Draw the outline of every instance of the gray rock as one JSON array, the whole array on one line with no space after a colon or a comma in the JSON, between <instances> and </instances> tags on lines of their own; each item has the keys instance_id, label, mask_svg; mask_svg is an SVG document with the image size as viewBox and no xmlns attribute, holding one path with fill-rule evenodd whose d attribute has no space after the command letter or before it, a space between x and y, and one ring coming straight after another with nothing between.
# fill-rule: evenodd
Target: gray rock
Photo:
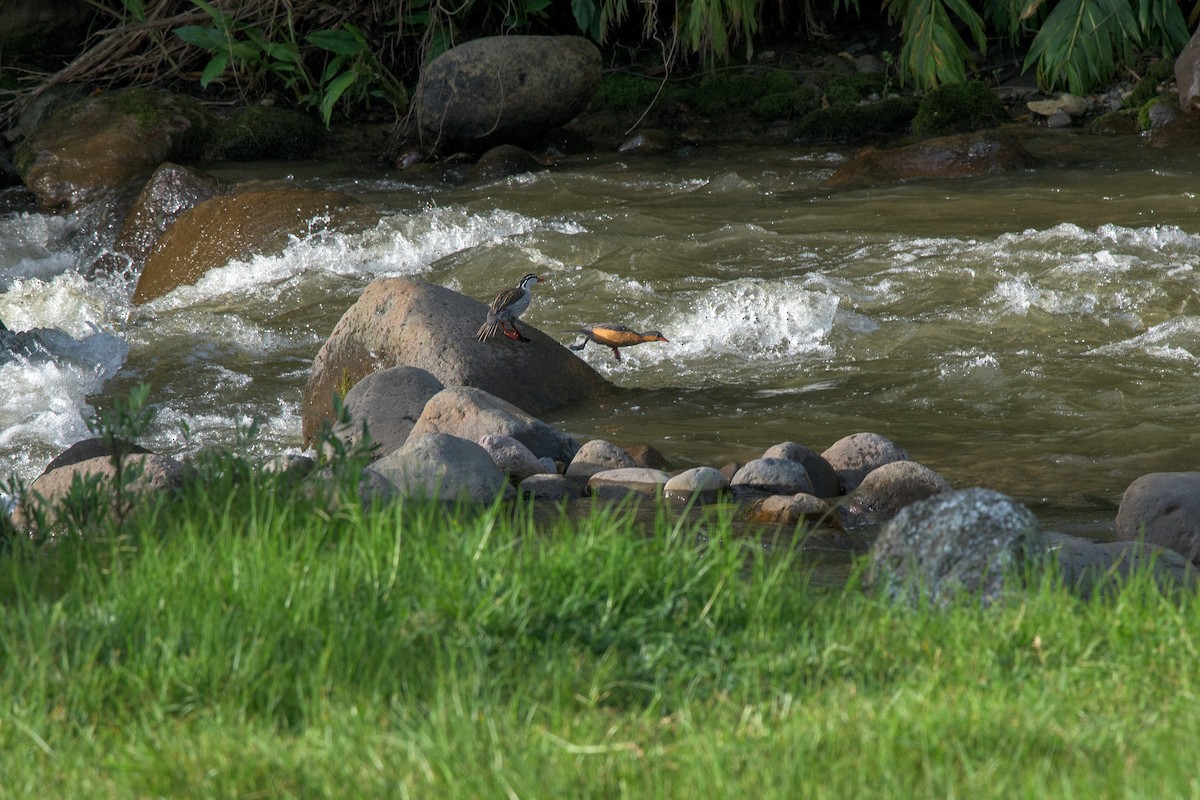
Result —
<instances>
[{"instance_id":1,"label":"gray rock","mask_svg":"<svg viewBox=\"0 0 1200 800\"><path fill-rule=\"evenodd\" d=\"M585 109L600 82L602 64L599 49L585 38L572 36L500 36L474 39L444 52L423 68L413 102L423 148L429 151L451 152L458 148L478 152L498 144L529 144L552 129L565 124Z\"/></svg>"},{"instance_id":2,"label":"gray rock","mask_svg":"<svg viewBox=\"0 0 1200 800\"><path fill-rule=\"evenodd\" d=\"M1069 127L1073 124L1073 120L1070 114L1065 109L1057 109L1046 118L1046 124L1048 128L1062 128Z\"/></svg>"},{"instance_id":3,"label":"gray rock","mask_svg":"<svg viewBox=\"0 0 1200 800\"><path fill-rule=\"evenodd\" d=\"M537 500L555 502L582 497L578 484L558 474L543 474L530 475L520 483L518 489L521 496Z\"/></svg>"},{"instance_id":4,"label":"gray rock","mask_svg":"<svg viewBox=\"0 0 1200 800\"><path fill-rule=\"evenodd\" d=\"M938 473L926 466L913 461L895 461L881 466L868 473L853 494L847 509L851 524L873 524L891 518L903 508L919 500L952 490L951 485Z\"/></svg>"},{"instance_id":5,"label":"gray rock","mask_svg":"<svg viewBox=\"0 0 1200 800\"><path fill-rule=\"evenodd\" d=\"M263 473L303 477L311 472L316 467L316 461L311 457L299 454L282 454L273 457L263 462L260 468Z\"/></svg>"},{"instance_id":6,"label":"gray rock","mask_svg":"<svg viewBox=\"0 0 1200 800\"><path fill-rule=\"evenodd\" d=\"M1149 568L1153 578L1160 588L1168 591L1178 589L1194 591L1197 585L1198 574L1195 566L1177 552L1143 542L1101 542L1060 534L1046 533L1049 548L1057 560L1064 585L1082 597L1089 598L1097 593L1106 594L1117 591L1134 574Z\"/></svg>"},{"instance_id":7,"label":"gray rock","mask_svg":"<svg viewBox=\"0 0 1200 800\"><path fill-rule=\"evenodd\" d=\"M822 498L831 498L839 495L840 489L836 473L827 460L813 449L795 442L788 441L774 445L763 452L762 458L786 458L803 464L813 485L815 495Z\"/></svg>"},{"instance_id":8,"label":"gray rock","mask_svg":"<svg viewBox=\"0 0 1200 800\"><path fill-rule=\"evenodd\" d=\"M147 257L164 232L185 212L196 205L217 196L223 190L222 183L217 177L196 169L168 162L158 166L135 199L112 246L112 252L103 255L92 265L91 272L108 272L135 275L140 273Z\"/></svg>"},{"instance_id":9,"label":"gray rock","mask_svg":"<svg viewBox=\"0 0 1200 800\"><path fill-rule=\"evenodd\" d=\"M543 472L550 474L562 474L565 470L564 468L560 468L560 466L565 466L560 461L547 457L539 457L539 461L543 468Z\"/></svg>"},{"instance_id":10,"label":"gray rock","mask_svg":"<svg viewBox=\"0 0 1200 800\"><path fill-rule=\"evenodd\" d=\"M856 490L868 473L887 463L911 460L909 454L886 437L869 431L849 435L837 441L822 453L822 457L833 467L842 492L848 494Z\"/></svg>"},{"instance_id":11,"label":"gray rock","mask_svg":"<svg viewBox=\"0 0 1200 800\"><path fill-rule=\"evenodd\" d=\"M941 494L909 505L886 524L871 550L866 583L886 598L911 604L927 601L942 607L961 594L977 597L985 605L996 601L1025 578L1025 570L1042 559L1047 545L1035 516L1023 505L998 492L978 487Z\"/></svg>"},{"instance_id":12,"label":"gray rock","mask_svg":"<svg viewBox=\"0 0 1200 800\"><path fill-rule=\"evenodd\" d=\"M334 432L350 449L362 439L364 424L371 440L376 446L376 458L403 446L429 400L445 387L426 370L408 366L398 366L372 373L354 385L345 396L343 405L350 418L350 425L337 425Z\"/></svg>"},{"instance_id":13,"label":"gray rock","mask_svg":"<svg viewBox=\"0 0 1200 800\"><path fill-rule=\"evenodd\" d=\"M102 438L94 437L79 441L72 445L53 459L44 469L42 473L44 475L62 467L105 456L111 456L112 450ZM151 451L127 440L124 444L128 453L138 453L145 454Z\"/></svg>"},{"instance_id":14,"label":"gray rock","mask_svg":"<svg viewBox=\"0 0 1200 800\"><path fill-rule=\"evenodd\" d=\"M624 449L610 442L600 439L593 439L583 444L570 460L565 474L570 477L587 478L599 471L634 467L638 466L633 457Z\"/></svg>"},{"instance_id":15,"label":"gray rock","mask_svg":"<svg viewBox=\"0 0 1200 800\"><path fill-rule=\"evenodd\" d=\"M669 478L663 488L665 496L677 499L688 500L695 497L702 503L715 502L719 495L730 488L729 479L719 470L705 465L687 470Z\"/></svg>"},{"instance_id":16,"label":"gray rock","mask_svg":"<svg viewBox=\"0 0 1200 800\"><path fill-rule=\"evenodd\" d=\"M770 494L780 494L789 495L799 493L813 494L814 488L806 469L800 462L784 458L758 458L750 461L737 471L730 483L734 491L745 490Z\"/></svg>"},{"instance_id":17,"label":"gray rock","mask_svg":"<svg viewBox=\"0 0 1200 800\"><path fill-rule=\"evenodd\" d=\"M651 496L659 496L670 477L664 471L638 467L627 467L597 472L588 479L588 486L592 493L601 497L619 497L631 492Z\"/></svg>"},{"instance_id":18,"label":"gray rock","mask_svg":"<svg viewBox=\"0 0 1200 800\"><path fill-rule=\"evenodd\" d=\"M432 497L451 502L464 500L490 504L503 493L506 498L516 496L513 488L485 450L473 441L442 433L412 435L404 446L375 462L370 469L392 482L401 495Z\"/></svg>"},{"instance_id":19,"label":"gray rock","mask_svg":"<svg viewBox=\"0 0 1200 800\"><path fill-rule=\"evenodd\" d=\"M1132 482L1123 494L1115 520L1116 538L1125 541L1139 540L1173 550L1195 564L1200 564L1200 472L1169 472L1143 475Z\"/></svg>"},{"instance_id":20,"label":"gray rock","mask_svg":"<svg viewBox=\"0 0 1200 800\"><path fill-rule=\"evenodd\" d=\"M489 454L499 469L514 481L519 482L533 475L546 473L557 474L552 461L550 469L527 447L521 442L510 436L499 434L489 434L480 438L478 442Z\"/></svg>"},{"instance_id":21,"label":"gray rock","mask_svg":"<svg viewBox=\"0 0 1200 800\"><path fill-rule=\"evenodd\" d=\"M410 437L433 433L446 433L476 442L488 434L500 434L512 437L523 444L539 459L544 456L568 462L580 448L576 441L510 403L492 395L481 389L464 386L457 386L445 389L430 398L410 433Z\"/></svg>"},{"instance_id":22,"label":"gray rock","mask_svg":"<svg viewBox=\"0 0 1200 800\"><path fill-rule=\"evenodd\" d=\"M487 315L487 304L445 288L403 277L372 282L340 320L314 360L302 401L302 433L306 442L332 414L332 395L343 382L355 383L371 372L401 364L425 369L446 387L475 386L532 414L540 414L572 403L595 398L610 389L612 385L558 342L533 328L527 321L532 311L522 318L521 329L532 341L518 342L498 337L496 341L478 342L474 334Z\"/></svg>"}]
</instances>

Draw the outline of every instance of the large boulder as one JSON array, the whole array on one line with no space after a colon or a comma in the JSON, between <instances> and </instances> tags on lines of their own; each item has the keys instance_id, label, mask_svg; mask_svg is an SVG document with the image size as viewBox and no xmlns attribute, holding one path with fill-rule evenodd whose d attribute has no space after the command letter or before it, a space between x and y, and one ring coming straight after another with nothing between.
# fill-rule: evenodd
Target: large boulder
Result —
<instances>
[{"instance_id":1,"label":"large boulder","mask_svg":"<svg viewBox=\"0 0 1200 800\"><path fill-rule=\"evenodd\" d=\"M101 256L92 267L93 271L122 272L132 275L140 273L147 256L166 230L184 213L196 205L217 196L222 190L222 182L214 176L194 168L167 162L158 167L144 185L130 208L110 252Z\"/></svg>"},{"instance_id":2,"label":"large boulder","mask_svg":"<svg viewBox=\"0 0 1200 800\"><path fill-rule=\"evenodd\" d=\"M332 414L332 394L346 383L352 385L371 372L399 364L424 368L446 387L474 386L535 415L601 395L612 385L570 351L523 320L520 328L532 341L525 343L500 337L480 343L474 334L487 315L487 305L446 288L407 278L391 278L372 282L336 325L316 357L304 391L302 407L302 431L306 442ZM484 434L503 431L482 431L473 440Z\"/></svg>"},{"instance_id":3,"label":"large boulder","mask_svg":"<svg viewBox=\"0 0 1200 800\"><path fill-rule=\"evenodd\" d=\"M964 594L977 598L986 605L1001 598L1045 552L1048 545L1035 517L1025 506L1004 495L988 489L974 488L935 495L907 506L886 524L871 550L866 583L888 599L915 604L927 601L939 607Z\"/></svg>"},{"instance_id":4,"label":"large boulder","mask_svg":"<svg viewBox=\"0 0 1200 800\"><path fill-rule=\"evenodd\" d=\"M546 457L568 462L580 448L579 443L508 402L474 387L456 386L442 390L429 399L410 433L410 438L432 433L446 433L476 442L491 433L509 436L523 444L538 458Z\"/></svg>"},{"instance_id":5,"label":"large boulder","mask_svg":"<svg viewBox=\"0 0 1200 800\"><path fill-rule=\"evenodd\" d=\"M498 144L528 144L557 126L563 125L584 110L599 85L602 65L599 50L589 40L574 36L501 36L476 39L445 51L423 69L413 101L422 144L426 150L446 152L461 148L479 152Z\"/></svg>"},{"instance_id":6,"label":"large boulder","mask_svg":"<svg viewBox=\"0 0 1200 800\"><path fill-rule=\"evenodd\" d=\"M872 146L865 147L851 159L840 166L826 182L826 186L857 187L921 178L954 178L996 174L1031 169L1037 161L1013 135L1002 132L987 130L973 133L932 138L910 145L888 149L879 149Z\"/></svg>"},{"instance_id":7,"label":"large boulder","mask_svg":"<svg viewBox=\"0 0 1200 800\"><path fill-rule=\"evenodd\" d=\"M1118 541L1141 541L1173 550L1195 564L1200 564L1200 472L1151 473L1139 477L1128 486L1122 497L1115 520L1115 531Z\"/></svg>"},{"instance_id":8,"label":"large boulder","mask_svg":"<svg viewBox=\"0 0 1200 800\"><path fill-rule=\"evenodd\" d=\"M802 463L788 458L758 458L748 462L736 472L730 483L734 492L749 492L776 495L791 495L799 493L812 494L814 490L810 477Z\"/></svg>"},{"instance_id":9,"label":"large boulder","mask_svg":"<svg viewBox=\"0 0 1200 800\"><path fill-rule=\"evenodd\" d=\"M1176 59L1174 66L1174 74L1177 86L1179 105L1182 109L1191 111L1200 110L1200 29L1198 29Z\"/></svg>"},{"instance_id":10,"label":"large boulder","mask_svg":"<svg viewBox=\"0 0 1200 800\"><path fill-rule=\"evenodd\" d=\"M185 161L196 158L212 124L212 116L195 100L156 89L134 88L105 93L68 105L44 122L18 149L18 168L27 187L34 193L42 209L72 209L130 181L143 180L164 160Z\"/></svg>"},{"instance_id":11,"label":"large boulder","mask_svg":"<svg viewBox=\"0 0 1200 800\"><path fill-rule=\"evenodd\" d=\"M354 198L341 192L288 187L253 191L215 197L195 205L180 216L158 240L148 255L132 299L135 304L144 303L166 294L180 286L194 284L210 270L223 266L233 259L247 259L252 255L282 252L290 235L300 236L326 229L353 229L377 222L377 213Z\"/></svg>"}]
</instances>

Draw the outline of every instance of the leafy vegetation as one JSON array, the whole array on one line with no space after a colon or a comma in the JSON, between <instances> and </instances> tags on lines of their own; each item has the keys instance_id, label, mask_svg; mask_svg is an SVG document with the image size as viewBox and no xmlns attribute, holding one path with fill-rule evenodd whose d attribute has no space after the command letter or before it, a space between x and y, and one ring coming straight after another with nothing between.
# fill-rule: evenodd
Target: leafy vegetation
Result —
<instances>
[{"instance_id":1,"label":"leafy vegetation","mask_svg":"<svg viewBox=\"0 0 1200 800\"><path fill-rule=\"evenodd\" d=\"M921 101L912 125L914 133L923 136L961 132L994 126L1008 119L1008 115L1003 105L996 95L979 81L973 81L966 84L942 86L925 94Z\"/></svg>"},{"instance_id":2,"label":"leafy vegetation","mask_svg":"<svg viewBox=\"0 0 1200 800\"><path fill-rule=\"evenodd\" d=\"M883 51L901 84L922 91L984 77L982 57L998 47L1036 73L1043 88L1088 92L1110 80L1120 67L1133 68L1146 52L1170 59L1188 40L1189 24L1177 0L878 0L841 0L795 8L762 0L682 0L669 4L623 0L577 0L559 5L548 0L466 0L448 7L431 0L353 0L335 5L312 2L277 3L273 0L100 0L97 4L115 22L90 49L49 80L112 79L118 74L137 81L196 74L203 88L221 84L252 94L277 92L330 123L337 113L355 114L379 105L403 114L421 65L454 44L483 35L531 33L575 34L593 38L616 63L629 51L652 50L669 73L751 59L761 33L785 31L820 34L831 24L886 17L900 45L897 58ZM779 93L775 105L795 114L803 113L803 100L793 93ZM9 105L21 101L23 91L10 94Z\"/></svg>"}]
</instances>

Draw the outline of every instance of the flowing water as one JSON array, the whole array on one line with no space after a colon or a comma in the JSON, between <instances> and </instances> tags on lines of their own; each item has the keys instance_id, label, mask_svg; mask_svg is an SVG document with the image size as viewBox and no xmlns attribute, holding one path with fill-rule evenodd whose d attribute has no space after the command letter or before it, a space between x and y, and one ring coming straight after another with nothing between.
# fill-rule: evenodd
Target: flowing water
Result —
<instances>
[{"instance_id":1,"label":"flowing water","mask_svg":"<svg viewBox=\"0 0 1200 800\"><path fill-rule=\"evenodd\" d=\"M132 307L129 279L83 277L113 235L95 210L68 217L21 211L0 217L0 318L13 330L39 329L24 348L0 355L0 474L32 479L54 454L87 435L86 420L113 395L149 381L158 416L144 444L169 455L239 440L252 419L261 421L256 453L300 450L299 403L311 360L340 316L370 280L409 274L485 300L529 271L545 277L524 320L568 344L578 324L610 321L663 332L671 341L625 349L622 363L592 344L579 354L614 383L635 389L618 400L548 415L544 419L576 436L655 446L679 467L750 459L775 442L794 440L819 450L859 430L885 434L958 487L984 484L1028 503L1049 527L1105 539L1123 488L1146 471L1197 469L1200 332L1200 163L1193 154L1149 149L1137 141L1055 132L1028 140L1045 166L1023 174L842 190L822 187L846 152L792 147L717 147L657 158L598 154L550 171L467 188L417 184L371 165L333 163L212 165L226 179L287 177L304 186L338 188L386 209L379 226L362 233L297 237L281 254L233 263L148 305Z\"/></svg>"}]
</instances>

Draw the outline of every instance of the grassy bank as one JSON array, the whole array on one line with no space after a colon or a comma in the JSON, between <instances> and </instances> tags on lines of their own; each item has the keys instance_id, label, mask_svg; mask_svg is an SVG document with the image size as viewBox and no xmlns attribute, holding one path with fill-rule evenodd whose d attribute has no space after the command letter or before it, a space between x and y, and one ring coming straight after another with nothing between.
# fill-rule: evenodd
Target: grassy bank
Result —
<instances>
[{"instance_id":1,"label":"grassy bank","mask_svg":"<svg viewBox=\"0 0 1200 800\"><path fill-rule=\"evenodd\" d=\"M1197 796L1200 786L1188 742L1200 732L1196 642L1200 635L1200 603L1163 597L1144 581L1107 600L1077 601L1048 583L1023 601L984 611L968 604L944 613L902 611L872 600L853 586L831 591L810 585L800 564L728 535L728 523L714 518L703 532L663 519L651 537L636 533L627 514L599 511L585 521L536 524L529 514L455 512L409 503L364 513L350 503L335 509L279 482L215 480L176 499L136 512L122 527L40 547L17 541L0 553L0 786L12 797L992 797Z\"/></svg>"}]
</instances>

